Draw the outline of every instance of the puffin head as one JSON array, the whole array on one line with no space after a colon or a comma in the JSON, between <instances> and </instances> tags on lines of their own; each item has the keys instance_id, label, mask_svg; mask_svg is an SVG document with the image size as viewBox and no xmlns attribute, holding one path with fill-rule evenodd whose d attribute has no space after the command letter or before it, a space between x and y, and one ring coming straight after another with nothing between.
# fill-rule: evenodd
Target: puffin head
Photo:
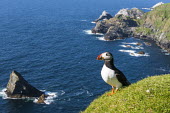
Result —
<instances>
[{"instance_id":1,"label":"puffin head","mask_svg":"<svg viewBox=\"0 0 170 113\"><path fill-rule=\"evenodd\" d=\"M109 61L113 60L113 55L109 52L105 52L103 53L97 56L99 57L95 58L98 60L102 60Z\"/></svg>"}]
</instances>

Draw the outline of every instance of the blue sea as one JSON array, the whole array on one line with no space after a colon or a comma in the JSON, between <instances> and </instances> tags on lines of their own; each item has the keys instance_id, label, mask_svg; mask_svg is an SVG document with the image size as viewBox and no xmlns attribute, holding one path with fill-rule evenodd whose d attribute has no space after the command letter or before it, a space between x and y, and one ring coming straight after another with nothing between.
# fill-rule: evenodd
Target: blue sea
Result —
<instances>
[{"instance_id":1,"label":"blue sea","mask_svg":"<svg viewBox=\"0 0 170 113\"><path fill-rule=\"evenodd\" d=\"M123 40L109 41L104 41L102 34L93 35L90 31L96 24L90 23L99 17L104 10L108 11L111 15L115 15L121 8L132 8L136 7L140 9L145 8L149 8L159 2L169 3L169 0L92 0L1 0L0 3L0 112L3 113L77 113L84 110L94 99L112 88L102 80L100 73L103 63L102 61L97 61L96 57L103 52L108 51L114 55L115 63L116 67L124 73L130 82L134 83L147 77L162 74L170 73L170 55L159 47L152 41L146 40L140 40L132 37ZM37 88L50 94L50 98L47 99L46 104L36 104L34 99L12 99L8 98L4 95L4 91L8 82L10 73L14 70L19 71L29 83ZM135 53L139 51L144 51L147 53L141 56ZM153 45L149 46L145 45L144 42L149 42ZM142 43L142 46L137 46L136 43ZM130 45L131 47L127 49L126 45Z\"/></svg>"}]
</instances>

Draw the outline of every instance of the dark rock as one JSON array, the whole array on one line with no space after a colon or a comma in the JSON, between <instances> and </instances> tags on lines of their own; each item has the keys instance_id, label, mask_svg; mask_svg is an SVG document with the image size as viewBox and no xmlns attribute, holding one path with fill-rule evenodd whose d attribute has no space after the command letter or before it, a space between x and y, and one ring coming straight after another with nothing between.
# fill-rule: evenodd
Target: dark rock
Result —
<instances>
[{"instance_id":1,"label":"dark rock","mask_svg":"<svg viewBox=\"0 0 170 113\"><path fill-rule=\"evenodd\" d=\"M45 96L46 98L45 94L42 94L38 99L37 103L41 104L45 103Z\"/></svg>"},{"instance_id":2,"label":"dark rock","mask_svg":"<svg viewBox=\"0 0 170 113\"><path fill-rule=\"evenodd\" d=\"M8 97L15 98L19 98L34 97L38 97L42 95L44 93L40 91L28 83L21 75L21 74L15 71L14 71L10 74L10 77L9 81L7 85L7 88L6 93Z\"/></svg>"},{"instance_id":3,"label":"dark rock","mask_svg":"<svg viewBox=\"0 0 170 113\"><path fill-rule=\"evenodd\" d=\"M131 48L133 46L128 45L124 45L128 48Z\"/></svg>"},{"instance_id":4,"label":"dark rock","mask_svg":"<svg viewBox=\"0 0 170 113\"><path fill-rule=\"evenodd\" d=\"M107 19L108 21L111 17L112 19L112 17L108 12L104 11L103 11L101 16L100 14L100 17L93 22L98 22L98 21Z\"/></svg>"},{"instance_id":5,"label":"dark rock","mask_svg":"<svg viewBox=\"0 0 170 113\"><path fill-rule=\"evenodd\" d=\"M105 34L104 37L105 40L109 40L122 39L129 37L133 35L133 30L136 30L133 28L138 26L138 25L136 21L130 17L126 16L122 14L119 14L114 17L109 19L109 20L98 21L96 24L96 26L92 29L92 33L101 33ZM135 11L131 11L131 13L133 12L133 15L137 14L135 13L139 11ZM132 10L134 10L133 8Z\"/></svg>"},{"instance_id":6,"label":"dark rock","mask_svg":"<svg viewBox=\"0 0 170 113\"><path fill-rule=\"evenodd\" d=\"M94 33L106 33L108 30L110 26L110 24L109 24L104 21L101 21L97 22L95 27L91 30L93 34Z\"/></svg>"},{"instance_id":7,"label":"dark rock","mask_svg":"<svg viewBox=\"0 0 170 113\"><path fill-rule=\"evenodd\" d=\"M143 43L138 43L135 45L141 46L142 44Z\"/></svg>"},{"instance_id":8,"label":"dark rock","mask_svg":"<svg viewBox=\"0 0 170 113\"><path fill-rule=\"evenodd\" d=\"M153 12L147 13L144 14L144 12L136 8L130 9L131 10L125 9L123 9L118 12L115 16L115 17L108 19L110 20L105 20L99 21L97 22L95 27L92 30L93 33L103 33L104 35L104 39L107 40L123 39L129 37L133 36L133 37L142 39L153 40L157 43L157 45L164 49L166 49L169 53L170 51L169 27L168 20L169 18L167 13L162 14L161 10L166 10L164 11L167 12L168 12L169 5L167 3L166 5L162 5L162 7L159 7L160 10L153 10ZM147 43L144 45L151 46L151 44ZM160 21L158 21L160 25L158 26L157 22L154 22L158 20Z\"/></svg>"},{"instance_id":9,"label":"dark rock","mask_svg":"<svg viewBox=\"0 0 170 113\"><path fill-rule=\"evenodd\" d=\"M145 54L145 52L143 51L141 51L136 54Z\"/></svg>"},{"instance_id":10,"label":"dark rock","mask_svg":"<svg viewBox=\"0 0 170 113\"><path fill-rule=\"evenodd\" d=\"M151 46L151 43L147 42L144 42L145 45L150 46Z\"/></svg>"}]
</instances>

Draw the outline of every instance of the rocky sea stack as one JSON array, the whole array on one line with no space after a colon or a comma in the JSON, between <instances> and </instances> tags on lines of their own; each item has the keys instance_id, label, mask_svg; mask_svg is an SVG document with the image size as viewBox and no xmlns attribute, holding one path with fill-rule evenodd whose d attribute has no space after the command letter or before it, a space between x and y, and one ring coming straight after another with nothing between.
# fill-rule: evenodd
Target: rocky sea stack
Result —
<instances>
[{"instance_id":1,"label":"rocky sea stack","mask_svg":"<svg viewBox=\"0 0 170 113\"><path fill-rule=\"evenodd\" d=\"M154 40L161 48L166 49L169 53L170 51L170 15L169 11L170 7L170 3L166 3L168 4L161 4L154 8L153 10L146 13L143 12L143 11L136 8L133 8L129 10L127 9L121 9L114 17L107 20L98 21L96 24L96 26L92 29L92 33L103 33L104 35L104 39L107 40L124 39L122 38L132 37L144 39Z\"/></svg>"},{"instance_id":2,"label":"rocky sea stack","mask_svg":"<svg viewBox=\"0 0 170 113\"><path fill-rule=\"evenodd\" d=\"M43 92L42 92L31 85L23 78L21 74L15 71L14 71L10 74L10 78L9 81L7 85L7 88L6 93L8 97L13 98L20 98L35 97L39 97L43 94L45 93Z\"/></svg>"},{"instance_id":3,"label":"rocky sea stack","mask_svg":"<svg viewBox=\"0 0 170 113\"><path fill-rule=\"evenodd\" d=\"M138 26L138 23L134 20L140 18L142 15L143 17L144 12L136 8L134 8L130 10L124 9L120 10L116 15L115 17L111 18L108 20L99 21L97 22L95 27L92 29L92 33L103 33L105 34L104 39L106 40L110 40L121 39L126 38L132 36L134 28Z\"/></svg>"},{"instance_id":4,"label":"rocky sea stack","mask_svg":"<svg viewBox=\"0 0 170 113\"><path fill-rule=\"evenodd\" d=\"M101 20L107 20L113 17L108 13L109 12L103 11L99 18L94 21L95 22L97 22Z\"/></svg>"}]
</instances>

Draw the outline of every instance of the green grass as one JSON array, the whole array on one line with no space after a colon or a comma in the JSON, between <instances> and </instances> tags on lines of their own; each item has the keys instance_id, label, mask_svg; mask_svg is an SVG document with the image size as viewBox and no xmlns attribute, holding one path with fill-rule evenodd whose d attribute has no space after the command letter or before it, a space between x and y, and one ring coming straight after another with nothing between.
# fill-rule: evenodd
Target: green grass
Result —
<instances>
[{"instance_id":1,"label":"green grass","mask_svg":"<svg viewBox=\"0 0 170 113\"><path fill-rule=\"evenodd\" d=\"M153 33L151 29L143 27L137 27L136 30L137 33L140 33L142 30L143 35L149 35Z\"/></svg>"},{"instance_id":2,"label":"green grass","mask_svg":"<svg viewBox=\"0 0 170 113\"><path fill-rule=\"evenodd\" d=\"M149 77L142 80L138 82L133 84L128 87L120 89L117 93L111 96L107 96L108 92L107 92L93 101L85 111L82 112L85 113L170 113L170 74L168 75L162 75Z\"/></svg>"},{"instance_id":3,"label":"green grass","mask_svg":"<svg viewBox=\"0 0 170 113\"><path fill-rule=\"evenodd\" d=\"M153 24L151 25L155 27L154 28L159 30L159 32L156 32L155 35L160 35L162 33L168 34L169 31L170 33L170 3L166 3L166 4L161 5L157 7L153 10L144 14L144 15L141 19L137 20L137 21L139 25L139 26L143 27L141 26L145 26L146 23ZM147 33L146 31L146 29L137 29L141 32ZM166 35L167 39L170 39L169 35ZM154 34L149 32L148 33L150 33L145 35L147 35ZM148 29L150 29L149 27Z\"/></svg>"}]
</instances>

